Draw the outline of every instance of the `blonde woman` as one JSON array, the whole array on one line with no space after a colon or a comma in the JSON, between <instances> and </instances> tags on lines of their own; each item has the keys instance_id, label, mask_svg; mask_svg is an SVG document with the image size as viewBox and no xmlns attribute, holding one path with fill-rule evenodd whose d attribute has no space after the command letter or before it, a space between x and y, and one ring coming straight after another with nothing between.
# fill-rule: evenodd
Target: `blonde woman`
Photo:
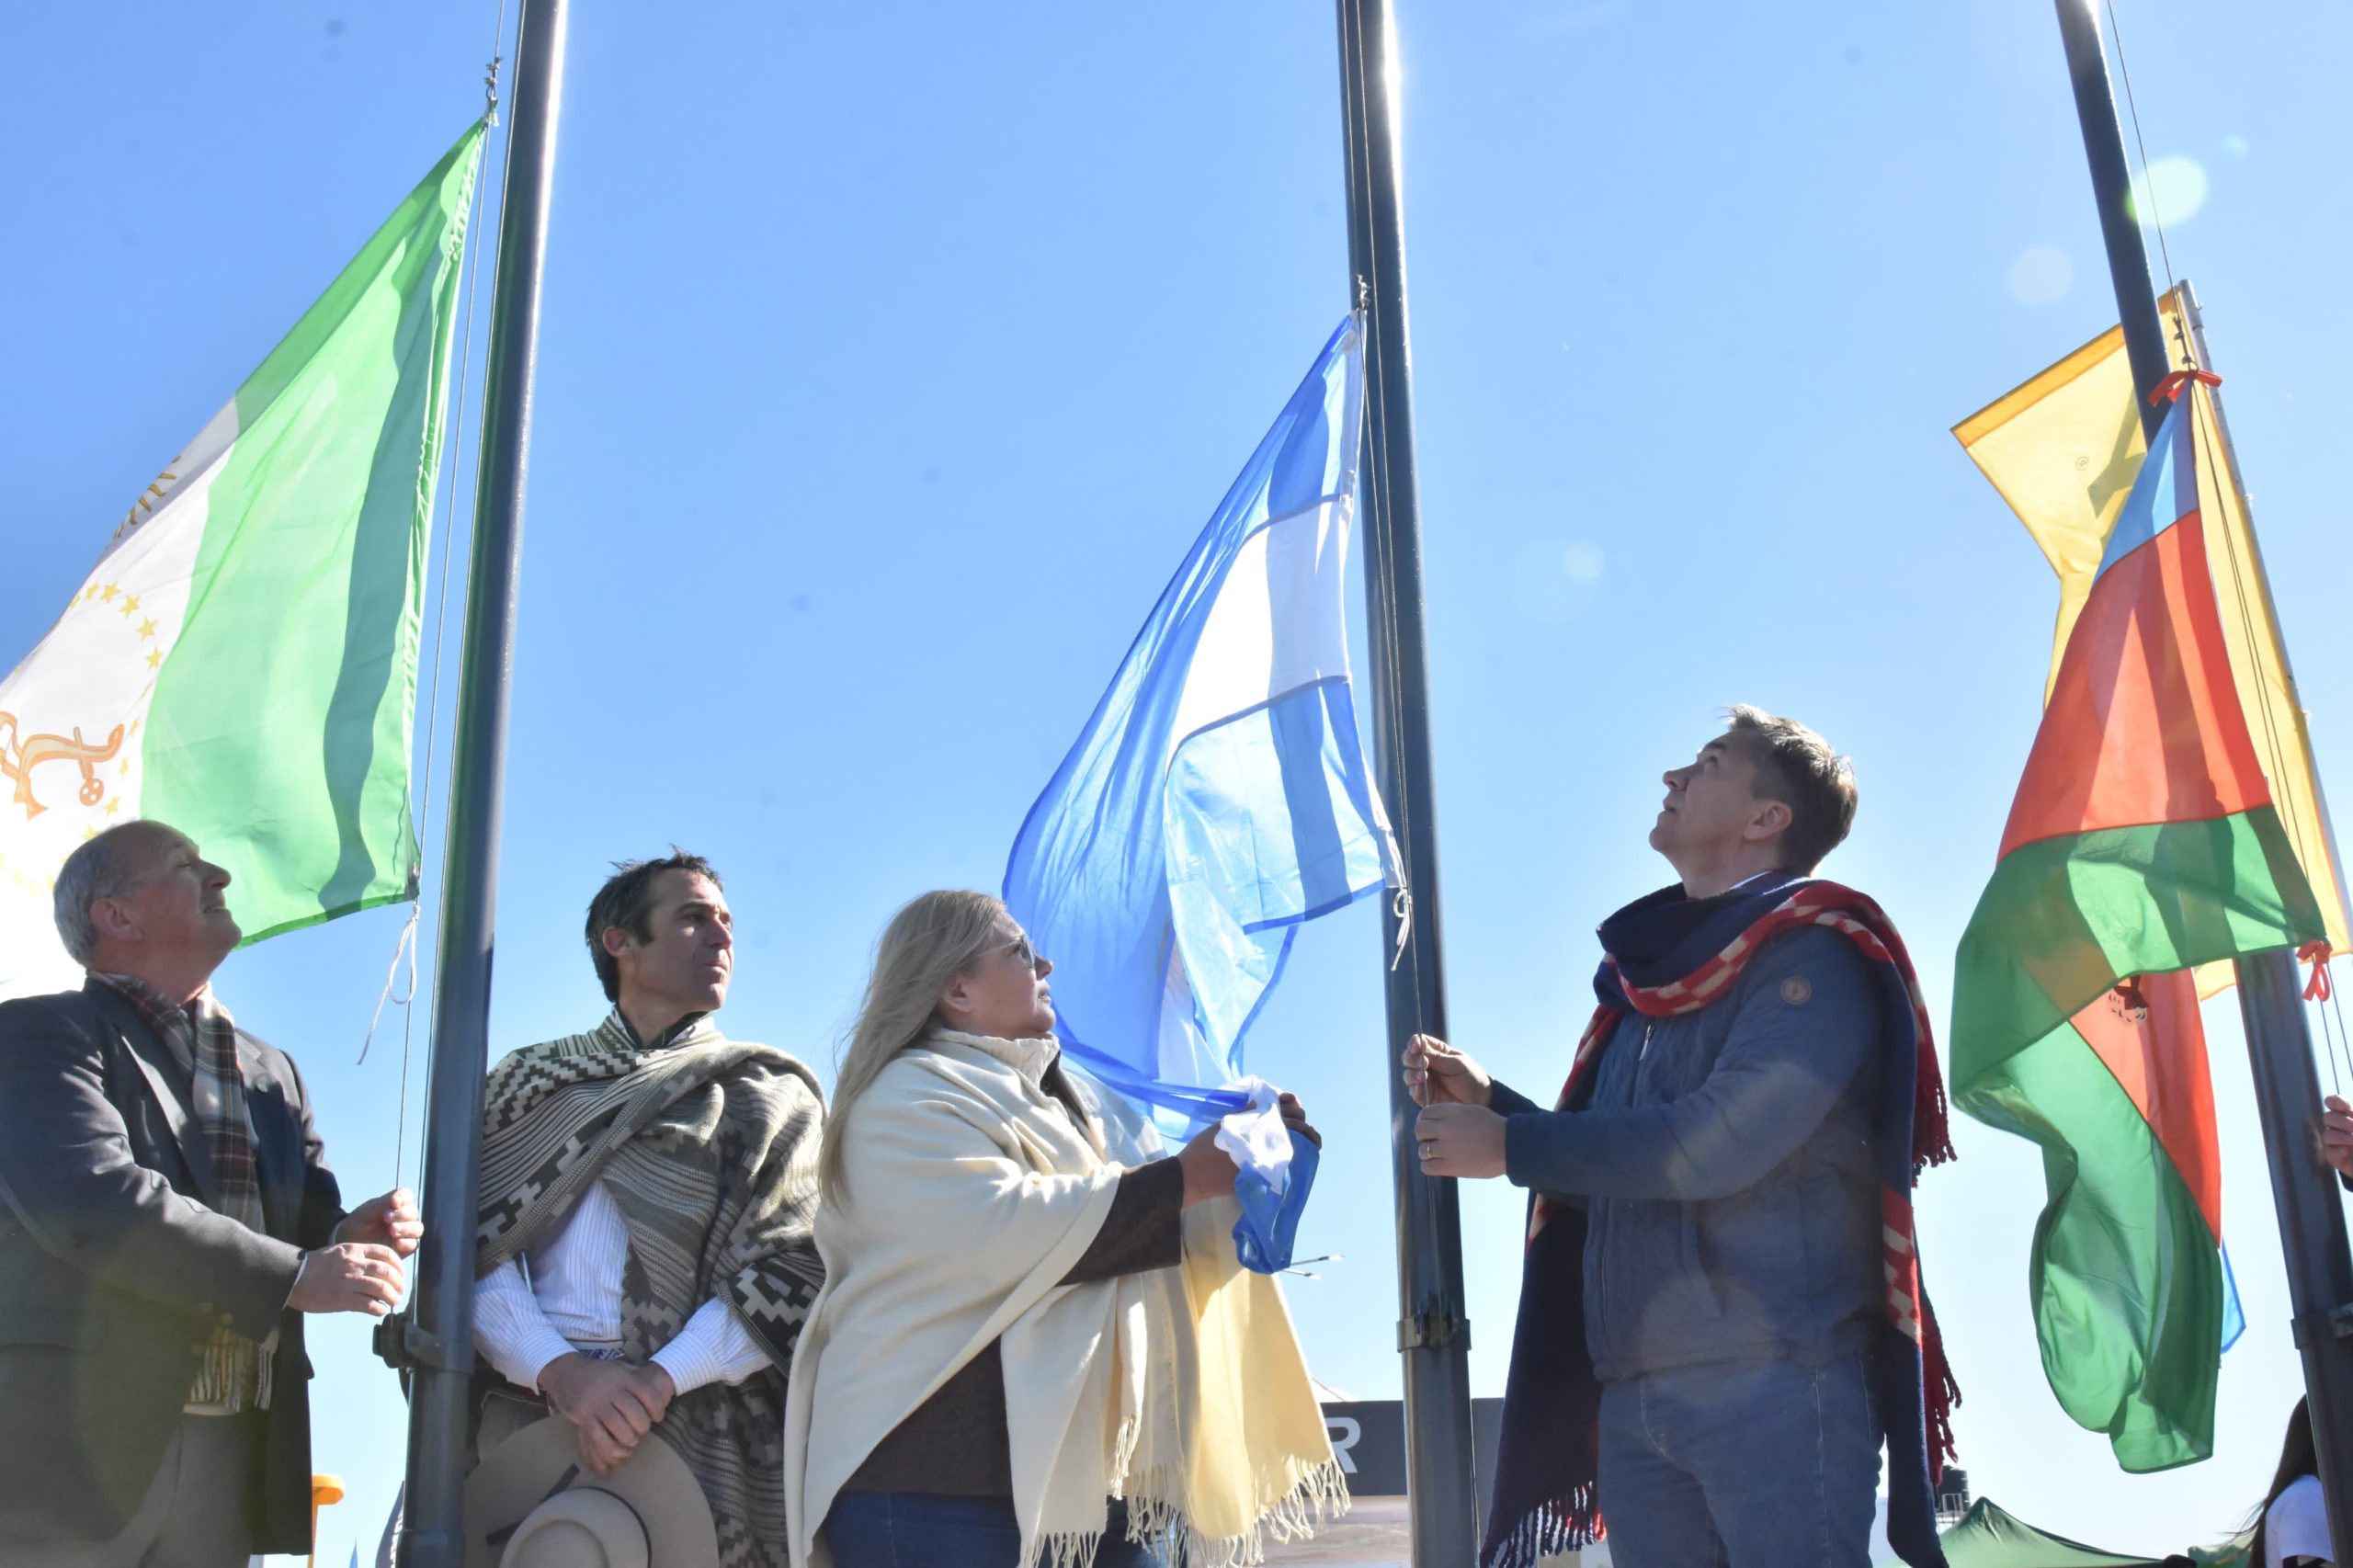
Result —
<instances>
[{"instance_id":1,"label":"blonde woman","mask_svg":"<svg viewBox=\"0 0 2353 1568\"><path fill-rule=\"evenodd\" d=\"M1255 1561L1264 1538L1303 1535L1346 1498L1297 1346L1272 1282L1233 1263L1233 1164L1205 1133L1165 1159L1141 1121L1060 1063L1047 961L994 896L940 891L908 903L883 933L859 1018L844 1054L823 1144L816 1242L827 1269L789 1380L785 1474L796 1562L814 1568L1155 1568L1181 1553L1188 1568ZM1285 1121L1313 1139L1298 1102L1284 1096Z\"/></svg>"}]
</instances>

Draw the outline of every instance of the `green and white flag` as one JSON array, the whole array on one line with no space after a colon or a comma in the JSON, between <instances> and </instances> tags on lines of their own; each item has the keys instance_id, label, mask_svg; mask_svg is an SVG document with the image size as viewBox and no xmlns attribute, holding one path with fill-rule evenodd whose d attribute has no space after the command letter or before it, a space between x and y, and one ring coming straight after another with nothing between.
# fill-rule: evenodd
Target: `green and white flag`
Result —
<instances>
[{"instance_id":1,"label":"green and white flag","mask_svg":"<svg viewBox=\"0 0 2353 1568\"><path fill-rule=\"evenodd\" d=\"M472 126L183 453L140 496L53 628L0 686L0 997L57 988L78 979L55 934L51 899L56 871L70 850L108 825L142 816L179 828L235 878L228 900L249 941L411 895L418 859L408 783L426 551L441 444L459 264L485 132Z\"/></svg>"}]
</instances>

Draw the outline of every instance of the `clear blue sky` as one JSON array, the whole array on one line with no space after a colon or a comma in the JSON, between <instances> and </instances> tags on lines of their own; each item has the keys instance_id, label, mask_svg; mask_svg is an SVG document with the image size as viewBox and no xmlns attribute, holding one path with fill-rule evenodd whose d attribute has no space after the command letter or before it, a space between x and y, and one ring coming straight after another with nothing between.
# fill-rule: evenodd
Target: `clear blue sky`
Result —
<instances>
[{"instance_id":1,"label":"clear blue sky","mask_svg":"<svg viewBox=\"0 0 2353 1568\"><path fill-rule=\"evenodd\" d=\"M1328 6L1218 0L1154 7L578 4L555 199L522 593L494 1030L500 1048L588 1026L603 1008L576 933L605 860L685 843L722 863L745 940L729 1029L830 1063L881 922L926 886L996 883L1012 835L1181 553L1347 302L1335 42ZM1770 7L1593 0L1402 0L1409 239L1448 963L1455 1038L1532 1093L1551 1091L1586 1006L1596 918L1666 877L1643 843L1664 768L1688 757L1731 699L1797 713L1856 756L1864 792L1856 835L1828 869L1878 894L1906 931L1942 1021L1955 940L1986 874L2037 715L2055 585L1946 428L2114 320L2052 16L2042 0ZM492 6L267 5L203 9L133 1L8 12L0 136L20 150L8 236L0 665L32 646L141 486L184 444L477 109ZM2343 449L2351 8L2342 0L2234 8L2125 0L2123 19L2152 156L2194 162L2201 204L2171 222L2172 259L2198 286L2324 766L2346 767ZM1958 1428L1978 1489L2052 1529L2148 1551L2216 1536L2260 1493L2299 1375L2234 1006L2211 1015L2230 1243L2251 1326L2224 1365L2218 1456L2198 1469L2136 1480L2061 1416L2040 1377L2024 1284L2041 1171L2030 1147L1968 1125L1919 1199L1926 1267L1968 1396ZM1369 904L1309 927L1257 1034L1254 1066L1300 1090L1329 1138L1302 1250L1347 1255L1290 1294L1319 1375L1364 1397L1396 1389L1377 920ZM377 1191L393 1176L400 1032L354 1063L403 917L384 910L238 955L220 981L238 1017L303 1061L347 1192ZM354 1483L323 1528L323 1561L370 1547L400 1462L402 1403L352 1323L321 1327L318 1464ZM1517 1286L1519 1195L1493 1184L1464 1195L1478 1392L1500 1392Z\"/></svg>"}]
</instances>

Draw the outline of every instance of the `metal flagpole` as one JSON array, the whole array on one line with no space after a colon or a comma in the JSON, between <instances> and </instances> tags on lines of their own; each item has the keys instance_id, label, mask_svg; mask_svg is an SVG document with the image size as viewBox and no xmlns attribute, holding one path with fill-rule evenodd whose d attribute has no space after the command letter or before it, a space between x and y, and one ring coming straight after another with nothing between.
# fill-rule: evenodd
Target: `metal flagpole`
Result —
<instances>
[{"instance_id":1,"label":"metal flagpole","mask_svg":"<svg viewBox=\"0 0 2353 1568\"><path fill-rule=\"evenodd\" d=\"M500 819L538 321L564 50L566 0L524 0L519 22L485 381L470 581L460 676L435 989L431 1076L422 1192L426 1229L419 1256L413 1321L402 1325L395 1351L413 1367L404 1517L396 1557L403 1568L463 1568L462 1483L472 1371L472 1304L483 1090L486 1062Z\"/></svg>"},{"instance_id":2,"label":"metal flagpole","mask_svg":"<svg viewBox=\"0 0 2353 1568\"><path fill-rule=\"evenodd\" d=\"M2126 152L2092 0L2056 0L2056 6L2108 258L2145 437L2154 443L2165 411L2148 402L2149 395L2170 370L2146 251L2132 203Z\"/></svg>"},{"instance_id":3,"label":"metal flagpole","mask_svg":"<svg viewBox=\"0 0 2353 1568\"><path fill-rule=\"evenodd\" d=\"M1387 974L1387 1051L1380 1066L1388 1081L1398 1251L1410 1526L1415 1568L1471 1568L1478 1555L1479 1520L1458 1201L1454 1184L1422 1175L1412 1130L1416 1108L1403 1087L1400 1058L1413 1033L1446 1033L1417 495L1415 465L1397 123L1399 83L1392 0L1338 0L1352 279L1366 321L1366 431L1361 483L1377 774L1403 856L1407 893L1392 904L1384 922L1384 955L1399 954Z\"/></svg>"},{"instance_id":4,"label":"metal flagpole","mask_svg":"<svg viewBox=\"0 0 2353 1568\"><path fill-rule=\"evenodd\" d=\"M2290 1292L2293 1336L2302 1358L2311 1421L2336 1562L2353 1558L2353 1253L2349 1255L2337 1182L2319 1156L2315 1119L2322 1100L2293 955L2284 949L2238 960L2238 991Z\"/></svg>"},{"instance_id":5,"label":"metal flagpole","mask_svg":"<svg viewBox=\"0 0 2353 1568\"><path fill-rule=\"evenodd\" d=\"M2336 1180L2320 1157L2316 1121L2321 1096L2293 954L2284 948L2237 960L2238 992L2290 1285L2295 1339L2303 1358L2310 1413L2336 1562L2353 1562L2353 1252L2349 1252ZM2153 442L2165 413L2148 398L2170 369L2156 298L2131 195L2123 140L2092 0L2055 1L2144 432Z\"/></svg>"}]
</instances>

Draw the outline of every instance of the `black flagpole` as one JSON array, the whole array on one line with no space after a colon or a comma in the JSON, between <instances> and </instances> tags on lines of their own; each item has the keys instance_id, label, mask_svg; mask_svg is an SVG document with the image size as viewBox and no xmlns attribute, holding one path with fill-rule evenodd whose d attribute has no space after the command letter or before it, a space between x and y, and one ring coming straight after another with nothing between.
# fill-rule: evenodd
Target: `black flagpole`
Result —
<instances>
[{"instance_id":1,"label":"black flagpole","mask_svg":"<svg viewBox=\"0 0 2353 1568\"><path fill-rule=\"evenodd\" d=\"M2143 240L2133 207L2124 143L2092 0L2055 0L2059 20L2108 258L2145 436L2153 443L2165 411L2149 402L2150 394L2171 369Z\"/></svg>"},{"instance_id":2,"label":"black flagpole","mask_svg":"<svg viewBox=\"0 0 2353 1568\"><path fill-rule=\"evenodd\" d=\"M1410 904L1392 906L1384 921L1384 960L1405 940L1401 959L1387 971L1387 1051L1378 1066L1389 1085L1399 1274L1409 1506L1414 1568L1471 1568L1478 1555L1479 1515L1468 1369L1468 1328L1455 1184L1422 1176L1412 1129L1416 1108L1403 1088L1400 1058L1413 1033L1446 1033L1417 498L1415 466L1399 163L1395 32L1390 0L1338 0L1352 285L1365 315L1367 438L1362 451L1362 499L1377 773L1403 857Z\"/></svg>"},{"instance_id":3,"label":"black flagpole","mask_svg":"<svg viewBox=\"0 0 2353 1568\"><path fill-rule=\"evenodd\" d=\"M2282 948L2237 960L2238 993L2290 1286L2295 1342L2302 1352L2313 1434L2336 1562L2353 1562L2353 1254L2348 1248L2337 1182L2320 1156L2316 1125L2321 1096L2293 954ZM2131 191L2122 135L2092 0L2055 1L2144 433L2154 441L2165 413L2149 397L2172 366ZM2227 472L2210 475L2216 485L2232 483Z\"/></svg>"},{"instance_id":4,"label":"black flagpole","mask_svg":"<svg viewBox=\"0 0 2353 1568\"><path fill-rule=\"evenodd\" d=\"M402 1568L463 1568L462 1474L473 1366L472 1303L483 1078L486 1067L495 900L515 615L545 240L563 64L566 0L523 0L492 308L468 603L462 646L435 987L431 1073L422 1197L426 1223L414 1302L399 1347L413 1367L404 1513L396 1558Z\"/></svg>"}]
</instances>

